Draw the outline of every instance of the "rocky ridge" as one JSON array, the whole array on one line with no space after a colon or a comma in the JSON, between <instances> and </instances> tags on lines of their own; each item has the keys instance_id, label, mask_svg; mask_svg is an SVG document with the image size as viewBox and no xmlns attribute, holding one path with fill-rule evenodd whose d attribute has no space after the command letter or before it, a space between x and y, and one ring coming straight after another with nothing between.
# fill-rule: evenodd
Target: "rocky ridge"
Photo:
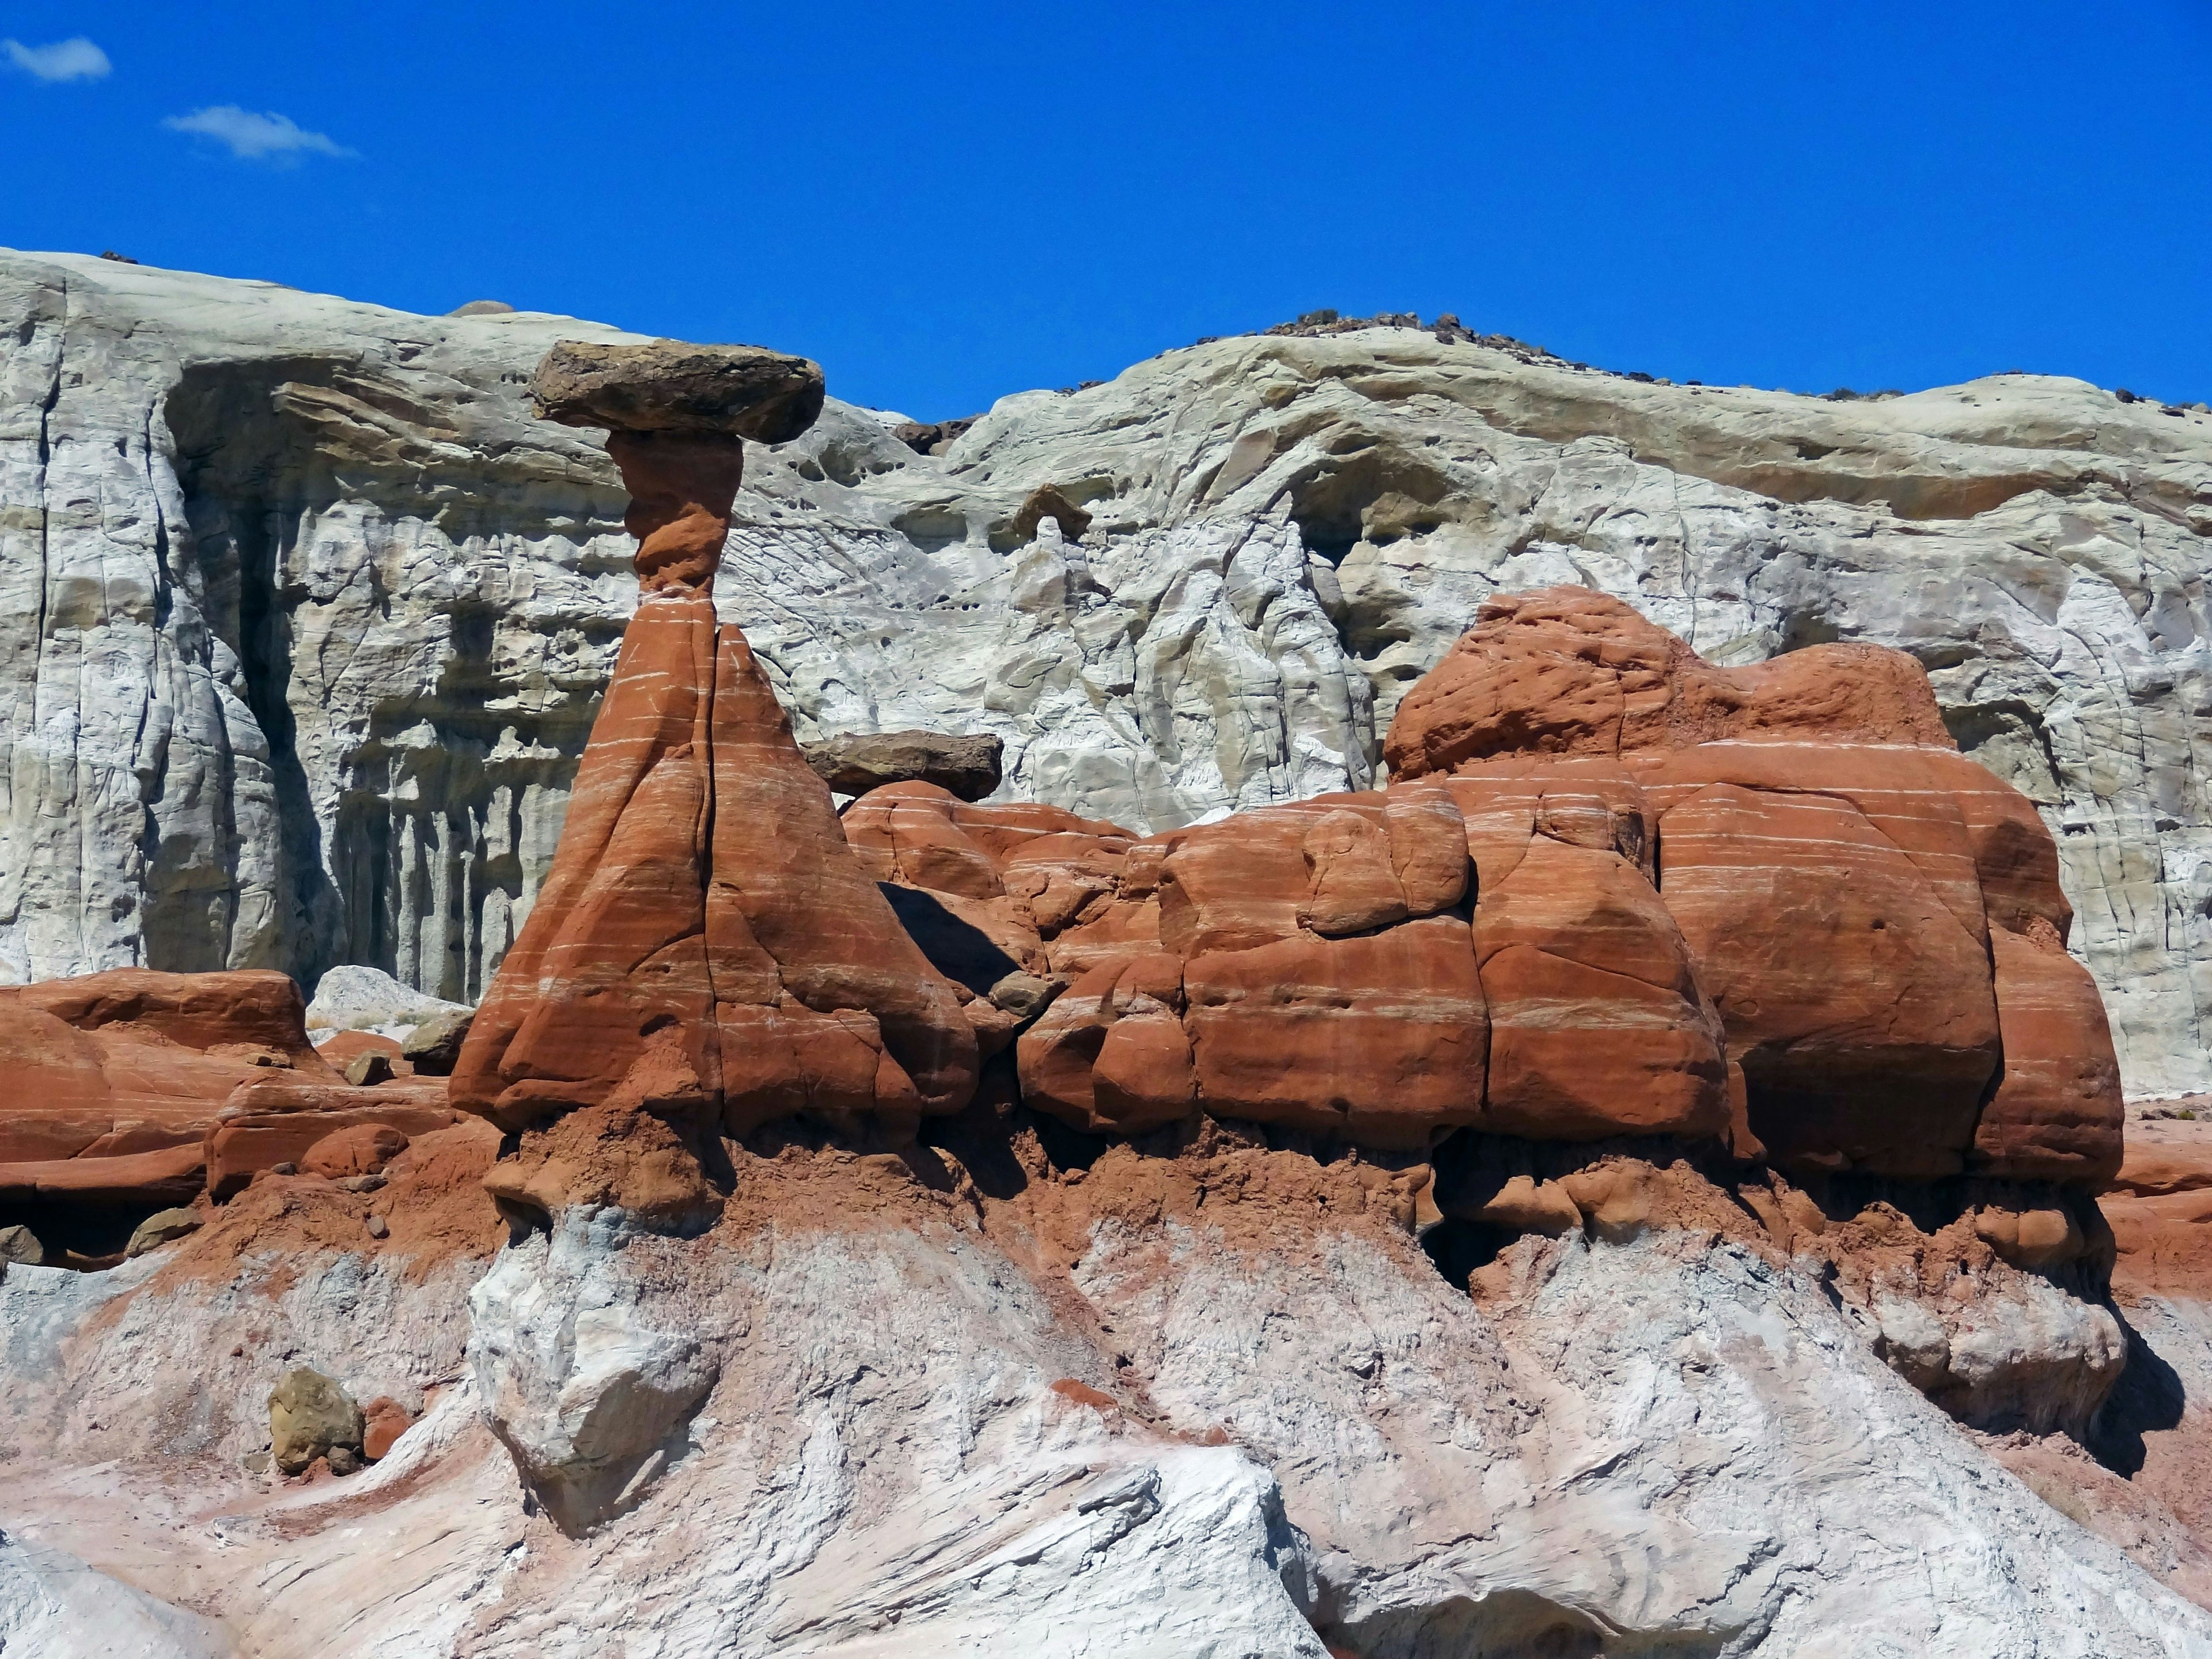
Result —
<instances>
[{"instance_id":1,"label":"rocky ridge","mask_svg":"<svg viewBox=\"0 0 2212 1659\"><path fill-rule=\"evenodd\" d=\"M2212 1085L2197 983L2212 943L2200 737L2204 538L2212 529L2212 421L2057 379L2013 374L1903 397L1846 401L1625 379L1460 331L1398 323L1224 339L1149 361L1102 386L1018 395L915 449L889 416L830 401L810 432L761 456L737 500L718 605L746 634L802 739L902 728L991 732L1006 741L1005 793L1146 830L1373 782L1395 704L1490 595L1571 580L1619 596L1723 666L1832 639L1896 645L1920 659L1960 745L2026 793L2056 833L2081 954L2103 988L2130 1091L2154 1096ZM551 857L583 740L631 605L615 473L595 440L530 420L520 394L531 365L556 339L622 340L613 330L525 313L428 319L281 289L58 255L5 255L0 571L27 625L0 677L10 704L0 956L19 980L134 964L178 969L367 963L449 1000L476 1000L521 926ZM1019 530L1022 506L1048 485L1092 518L1079 541Z\"/></svg>"}]
</instances>

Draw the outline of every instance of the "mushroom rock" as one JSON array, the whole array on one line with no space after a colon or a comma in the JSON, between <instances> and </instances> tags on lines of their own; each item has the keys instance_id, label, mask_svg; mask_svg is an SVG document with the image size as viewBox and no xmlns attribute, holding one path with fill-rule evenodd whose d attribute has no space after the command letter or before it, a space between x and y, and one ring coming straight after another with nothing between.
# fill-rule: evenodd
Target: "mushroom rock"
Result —
<instances>
[{"instance_id":1,"label":"mushroom rock","mask_svg":"<svg viewBox=\"0 0 2212 1659\"><path fill-rule=\"evenodd\" d=\"M2111 1042L2094 991L2062 950L2069 921L2051 836L2025 799L1954 750L1921 667L1904 653L1856 644L1813 647L1750 668L1713 665L1619 600L1576 587L1497 599L1401 706L1384 750L1399 781L1444 776L1457 793L1484 892L1510 890L1518 865L1540 841L1589 845L1610 838L1626 864L1645 845L1656 896L1680 932L1694 988L1718 1016L1729 1066L1741 1069L1748 1129L1784 1166L1928 1179L1963 1170L2094 1186L2118 1161L2122 1117ZM1486 982L1510 952L1488 947L1481 906L1475 926ZM1494 1036L1492 1103L1513 1087ZM1493 993L1494 1028L1514 999Z\"/></svg>"},{"instance_id":2,"label":"mushroom rock","mask_svg":"<svg viewBox=\"0 0 2212 1659\"><path fill-rule=\"evenodd\" d=\"M846 841L826 784L811 770L742 632L716 622L711 592L742 470L742 439L779 443L804 430L821 405L821 372L809 362L749 348L562 344L541 364L532 394L546 419L611 428L607 447L628 485L641 597L578 775L556 859L522 931L477 1012L451 1078L453 1103L514 1130L586 1104L643 1109L738 1135L772 1118L811 1110L840 1121L957 1110L974 1091L977 1041L953 985L930 966Z\"/></svg>"}]
</instances>

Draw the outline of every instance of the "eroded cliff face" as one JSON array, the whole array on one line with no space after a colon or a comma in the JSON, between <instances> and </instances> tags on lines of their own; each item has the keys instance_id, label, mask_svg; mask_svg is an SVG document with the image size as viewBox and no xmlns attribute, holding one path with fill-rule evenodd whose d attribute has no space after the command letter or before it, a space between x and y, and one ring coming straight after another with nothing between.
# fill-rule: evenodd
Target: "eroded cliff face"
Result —
<instances>
[{"instance_id":1,"label":"eroded cliff face","mask_svg":"<svg viewBox=\"0 0 2212 1659\"><path fill-rule=\"evenodd\" d=\"M1147 830L1374 782L1395 702L1496 592L1575 581L1619 595L1723 665L1836 639L1898 645L1922 660L1960 745L2029 795L2057 835L2078 952L2098 976L2133 1094L2212 1086L2197 986L2212 957L2212 821L2199 763L2212 421L2048 377L2008 376L1878 402L1641 383L1520 351L1395 326L1316 337L1242 337L1164 355L1100 387L1009 397L933 456L899 441L890 417L834 403L806 436L764 453L738 498L718 602L744 629L801 736L908 726L991 730L1007 742L1004 793ZM513 939L550 860L574 770L633 597L614 471L594 439L526 421L520 386L554 338L626 338L596 325L528 314L429 319L286 290L58 256L7 256L0 270L11 327L0 339L0 580L18 617L0 671L9 721L0 960L19 979L109 968L377 964L434 994L473 1001ZM1091 516L1079 542L1016 529L1021 503L1049 483Z\"/></svg>"}]
</instances>

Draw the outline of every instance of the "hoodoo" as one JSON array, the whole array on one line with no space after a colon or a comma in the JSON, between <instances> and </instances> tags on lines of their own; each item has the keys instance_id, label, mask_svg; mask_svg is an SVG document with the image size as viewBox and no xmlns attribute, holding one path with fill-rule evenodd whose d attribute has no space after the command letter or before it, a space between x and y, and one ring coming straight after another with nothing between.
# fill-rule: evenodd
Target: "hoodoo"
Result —
<instances>
[{"instance_id":1,"label":"hoodoo","mask_svg":"<svg viewBox=\"0 0 2212 1659\"><path fill-rule=\"evenodd\" d=\"M741 630L717 621L712 592L748 439L780 443L803 433L822 405L822 374L812 362L751 348L561 344L532 380L533 400L546 419L609 428L608 448L628 485L641 598L580 770L556 859L524 928L486 995L452 1077L453 1102L514 1130L580 1106L649 1111L692 1135L744 1134L763 1121L805 1110L854 1127L872 1118L902 1125L964 1105L975 1084L977 1044L954 987L932 968L846 845L828 787L810 769Z\"/></svg>"}]
</instances>

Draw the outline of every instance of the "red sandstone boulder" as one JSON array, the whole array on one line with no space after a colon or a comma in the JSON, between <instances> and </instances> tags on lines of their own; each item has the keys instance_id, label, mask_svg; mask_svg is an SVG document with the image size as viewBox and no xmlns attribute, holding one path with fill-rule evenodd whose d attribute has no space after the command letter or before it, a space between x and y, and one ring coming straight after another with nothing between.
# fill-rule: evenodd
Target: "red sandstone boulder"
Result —
<instances>
[{"instance_id":1,"label":"red sandstone boulder","mask_svg":"<svg viewBox=\"0 0 2212 1659\"><path fill-rule=\"evenodd\" d=\"M1509 893L1519 866L1540 843L1602 848L1647 869L1687 951L1690 992L1719 1015L1730 1077L1741 1070L1744 1118L1731 1143L1758 1141L1784 1165L1925 1178L1962 1170L2094 1186L2118 1164L2121 1130L2116 1066L2094 986L2062 950L2071 914L2058 887L2056 848L2029 802L1954 750L1922 670L1908 656L1867 646L1820 646L1746 669L1719 669L1616 599L1568 587L1496 600L1400 707L1385 751L1400 780L1450 775L1486 896ZM1515 954L1489 941L1488 896L1475 917L1493 1028L1489 1087L1495 1109L1517 1087ZM1527 994L1540 1022L1576 1006L1588 1015L1586 1066L1628 1054L1628 1038L1602 1039L1600 1002L1551 996L1548 982ZM1674 1076L1699 1079L1697 1122L1709 1116L1711 1069L1700 1053ZM1679 1014L1671 1028L1686 1042L1698 1019ZM1559 884L1560 894L1593 895L1589 879ZM1571 1111L1532 1115L1553 1133ZM1655 1031L1619 1006L1624 1030Z\"/></svg>"},{"instance_id":2,"label":"red sandstone boulder","mask_svg":"<svg viewBox=\"0 0 2212 1659\"><path fill-rule=\"evenodd\" d=\"M343 1084L306 1084L270 1078L240 1087L207 1129L204 1147L207 1190L218 1200L228 1199L249 1183L255 1175L287 1163L305 1169L311 1157L327 1152L333 1161L338 1156L333 1137L365 1132L370 1146L377 1144L376 1130L394 1131L405 1139L450 1127L457 1115L447 1105L443 1079L403 1080L374 1088L358 1088ZM342 1170L314 1170L310 1173L370 1174L370 1170L349 1168Z\"/></svg>"},{"instance_id":3,"label":"red sandstone boulder","mask_svg":"<svg viewBox=\"0 0 2212 1659\"><path fill-rule=\"evenodd\" d=\"M408 1136L386 1122L368 1122L334 1131L316 1141L299 1161L301 1172L335 1180L380 1173L388 1163L410 1144Z\"/></svg>"},{"instance_id":4,"label":"red sandstone boulder","mask_svg":"<svg viewBox=\"0 0 2212 1659\"><path fill-rule=\"evenodd\" d=\"M206 1132L223 1105L243 1085L274 1077L325 1086L342 1083L309 1043L300 988L287 975L262 970L186 975L125 969L0 990L0 1060L15 1083L15 1103L0 1111L0 1204L153 1209L187 1202L202 1189Z\"/></svg>"}]
</instances>

